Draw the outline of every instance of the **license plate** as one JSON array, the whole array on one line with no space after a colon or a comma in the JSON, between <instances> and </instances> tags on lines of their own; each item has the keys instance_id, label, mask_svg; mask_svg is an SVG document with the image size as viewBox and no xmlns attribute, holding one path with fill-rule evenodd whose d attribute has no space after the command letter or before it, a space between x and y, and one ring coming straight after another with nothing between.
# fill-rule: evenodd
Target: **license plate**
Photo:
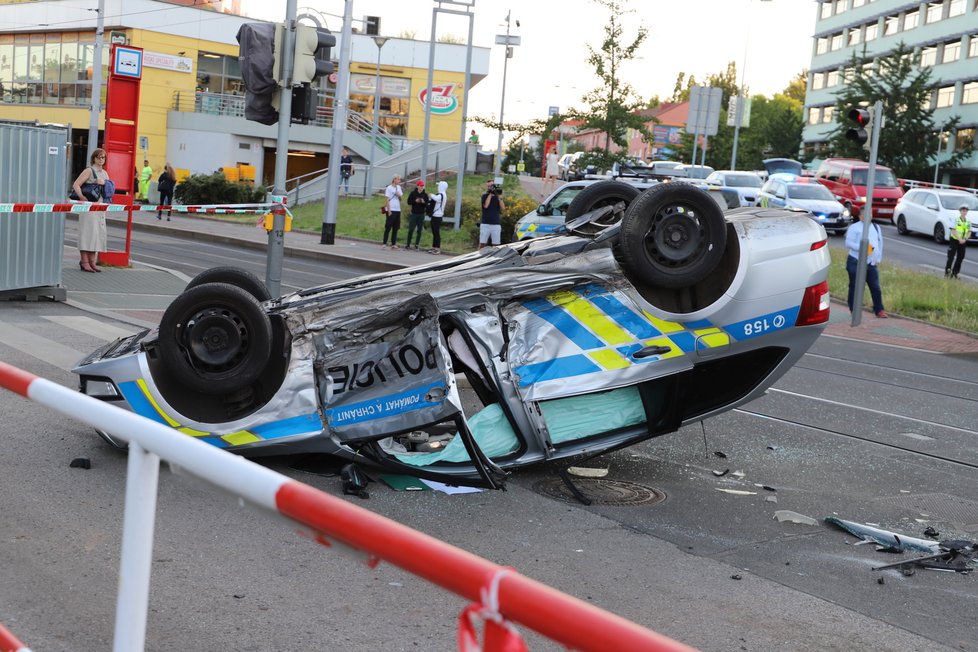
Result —
<instances>
[{"instance_id":1,"label":"license plate","mask_svg":"<svg viewBox=\"0 0 978 652\"><path fill-rule=\"evenodd\" d=\"M883 214L892 214L893 210L892 208L880 208L879 210L878 208L878 213Z\"/></svg>"}]
</instances>

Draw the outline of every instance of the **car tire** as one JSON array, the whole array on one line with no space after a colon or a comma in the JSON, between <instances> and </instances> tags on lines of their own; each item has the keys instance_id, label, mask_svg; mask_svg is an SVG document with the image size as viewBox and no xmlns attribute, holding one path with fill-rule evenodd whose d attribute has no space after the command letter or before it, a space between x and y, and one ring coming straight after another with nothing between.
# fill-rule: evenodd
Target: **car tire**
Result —
<instances>
[{"instance_id":1,"label":"car tire","mask_svg":"<svg viewBox=\"0 0 978 652\"><path fill-rule=\"evenodd\" d=\"M602 181L585 187L572 199L565 213L565 223L572 221L584 214L602 207L623 203L626 207L639 196L640 190L632 185L618 181ZM599 232L603 227L616 223L621 220L623 212L619 212L580 228L576 231L592 234Z\"/></svg>"},{"instance_id":2,"label":"car tire","mask_svg":"<svg viewBox=\"0 0 978 652\"><path fill-rule=\"evenodd\" d=\"M935 242L939 244L946 244L947 240L944 225L940 222L935 224L933 236Z\"/></svg>"},{"instance_id":3,"label":"car tire","mask_svg":"<svg viewBox=\"0 0 978 652\"><path fill-rule=\"evenodd\" d=\"M207 283L189 289L177 296L163 314L158 331L161 362L174 379L189 390L208 395L226 394L246 387L257 381L270 361L272 333L270 320L257 299L242 288L226 283Z\"/></svg>"},{"instance_id":4,"label":"car tire","mask_svg":"<svg viewBox=\"0 0 978 652\"><path fill-rule=\"evenodd\" d=\"M680 288L693 285L704 279L716 268L723 256L726 245L726 223L722 212L714 200L705 192L688 184L677 183L658 185L646 191L631 203L625 213L619 242L623 264L628 272L640 282L666 288Z\"/></svg>"},{"instance_id":5,"label":"car tire","mask_svg":"<svg viewBox=\"0 0 978 652\"><path fill-rule=\"evenodd\" d=\"M897 217L896 224L898 234L903 235L908 235L909 231L906 224L906 220L905 215L901 214Z\"/></svg>"},{"instance_id":6,"label":"car tire","mask_svg":"<svg viewBox=\"0 0 978 652\"><path fill-rule=\"evenodd\" d=\"M256 298L260 303L272 299L271 295L266 286L257 275L242 269L230 266L222 266L208 269L200 273L189 282L184 290L210 283L224 283L241 288Z\"/></svg>"}]
</instances>

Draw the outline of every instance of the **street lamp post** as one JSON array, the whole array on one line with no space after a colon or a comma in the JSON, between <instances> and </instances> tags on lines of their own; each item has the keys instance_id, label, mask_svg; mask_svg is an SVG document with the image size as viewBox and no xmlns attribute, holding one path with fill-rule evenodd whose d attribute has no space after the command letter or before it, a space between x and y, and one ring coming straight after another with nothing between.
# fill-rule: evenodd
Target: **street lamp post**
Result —
<instances>
[{"instance_id":1,"label":"street lamp post","mask_svg":"<svg viewBox=\"0 0 978 652\"><path fill-rule=\"evenodd\" d=\"M743 92L744 87L749 40L750 20L748 20L745 37L745 49L743 63L741 73L741 82L738 91L734 136L730 169L736 171L736 162L740 131L746 97ZM760 0L763 2L769 2L772 0Z\"/></svg>"},{"instance_id":2,"label":"street lamp post","mask_svg":"<svg viewBox=\"0 0 978 652\"><path fill-rule=\"evenodd\" d=\"M944 131L942 129L938 135L937 150L935 156L935 168L934 179L933 183L936 187L939 177L940 162L941 148L944 135Z\"/></svg>"},{"instance_id":3,"label":"street lamp post","mask_svg":"<svg viewBox=\"0 0 978 652\"><path fill-rule=\"evenodd\" d=\"M367 186L365 190L365 199L369 199L373 192L373 177L375 158L376 143L378 132L379 115L380 105L380 59L382 47L388 39L388 37L374 36L373 39L378 49L376 65L373 116L371 131L371 137L370 158L367 176Z\"/></svg>"},{"instance_id":4,"label":"street lamp post","mask_svg":"<svg viewBox=\"0 0 978 652\"><path fill-rule=\"evenodd\" d=\"M494 177L499 179L501 172L502 150L505 96L508 60L512 55L512 46L518 44L518 37L515 37L515 44L510 36L511 10L509 10L505 19L506 25L506 33L504 39L497 36L496 43L505 43L504 72L503 70L501 102L499 121L499 129L494 167ZM516 21L518 28L520 21Z\"/></svg>"}]
</instances>

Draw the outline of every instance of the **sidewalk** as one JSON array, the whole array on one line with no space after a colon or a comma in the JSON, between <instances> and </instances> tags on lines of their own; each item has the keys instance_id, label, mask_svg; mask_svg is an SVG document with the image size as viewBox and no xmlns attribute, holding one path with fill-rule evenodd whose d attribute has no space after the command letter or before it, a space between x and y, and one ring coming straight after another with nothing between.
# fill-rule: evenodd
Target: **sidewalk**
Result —
<instances>
[{"instance_id":1,"label":"sidewalk","mask_svg":"<svg viewBox=\"0 0 978 652\"><path fill-rule=\"evenodd\" d=\"M63 283L68 293L67 303L81 309L117 319L135 326L154 327L172 299L183 290L189 278L174 271L135 262L131 268L104 267L101 274L84 273L78 267L76 250L66 247L64 257ZM866 311L859 327L851 327L851 315L843 303L833 302L831 316L825 335L873 342L946 354L978 353L978 337L891 314L889 319L879 319ZM319 233L290 232L285 234L285 257L303 257L356 264L372 272L389 271L436 261L437 257L422 251L386 248L378 243L336 238L334 245L321 245ZM252 225L228 222L200 216L174 215L170 221L160 221L150 214L142 214L133 220L133 238L137 240L140 232L162 233L194 240L233 244L265 251L268 243L267 231ZM124 225L125 219L110 219L117 225Z\"/></svg>"}]
</instances>

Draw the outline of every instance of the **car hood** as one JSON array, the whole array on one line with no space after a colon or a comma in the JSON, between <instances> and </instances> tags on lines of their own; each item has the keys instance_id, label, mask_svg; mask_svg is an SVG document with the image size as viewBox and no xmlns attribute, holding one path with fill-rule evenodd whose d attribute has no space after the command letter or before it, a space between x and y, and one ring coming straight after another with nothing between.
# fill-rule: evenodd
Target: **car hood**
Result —
<instances>
[{"instance_id":1,"label":"car hood","mask_svg":"<svg viewBox=\"0 0 978 652\"><path fill-rule=\"evenodd\" d=\"M793 208L797 208L814 213L829 213L836 212L840 213L845 209L839 202L832 200L819 200L797 199L791 199L788 203L788 207Z\"/></svg>"}]
</instances>

